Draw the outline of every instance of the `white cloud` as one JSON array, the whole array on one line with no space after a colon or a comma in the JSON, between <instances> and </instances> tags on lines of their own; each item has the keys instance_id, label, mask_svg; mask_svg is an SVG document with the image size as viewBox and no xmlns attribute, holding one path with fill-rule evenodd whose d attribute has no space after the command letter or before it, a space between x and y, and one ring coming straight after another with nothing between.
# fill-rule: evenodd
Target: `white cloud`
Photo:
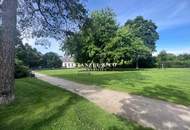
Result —
<instances>
[{"instance_id":1,"label":"white cloud","mask_svg":"<svg viewBox=\"0 0 190 130\"><path fill-rule=\"evenodd\" d=\"M190 1L188 0L162 0L164 1L158 0L151 1L147 0L140 0L142 1L136 0L129 0L125 1L121 0L121 2L118 2L118 5L116 5L116 0L112 5L112 7L116 10L118 17L120 23L122 24L126 22L126 20L131 19L132 19L137 16L140 15L144 16L147 19L151 19L157 24L159 28L157 29L162 30L163 30L186 24L190 24L190 17L189 13L190 5Z\"/></svg>"},{"instance_id":2,"label":"white cloud","mask_svg":"<svg viewBox=\"0 0 190 130\"><path fill-rule=\"evenodd\" d=\"M178 14L179 16L181 12L185 10L183 9L186 9L188 7L188 3L184 1L184 2L179 3L179 4L176 8L170 15L169 17L172 18L174 18L178 16Z\"/></svg>"}]
</instances>

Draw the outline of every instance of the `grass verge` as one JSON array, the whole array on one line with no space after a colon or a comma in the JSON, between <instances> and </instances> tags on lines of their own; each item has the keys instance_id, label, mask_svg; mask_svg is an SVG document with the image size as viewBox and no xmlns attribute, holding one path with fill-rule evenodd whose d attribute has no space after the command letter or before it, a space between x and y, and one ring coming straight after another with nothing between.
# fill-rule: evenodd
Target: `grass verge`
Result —
<instances>
[{"instance_id":1,"label":"grass verge","mask_svg":"<svg viewBox=\"0 0 190 130\"><path fill-rule=\"evenodd\" d=\"M190 69L163 69L165 70L159 69L145 69L137 71L132 70L130 71L109 71L99 72L93 71L95 72L89 72L79 69L63 69L59 70L43 70L38 72L52 76L59 77L85 84L91 84L99 86L103 88L107 88L121 91L125 91L129 93L155 98L175 103L182 104L188 106L190 105Z\"/></svg>"},{"instance_id":2,"label":"grass verge","mask_svg":"<svg viewBox=\"0 0 190 130\"><path fill-rule=\"evenodd\" d=\"M0 130L13 130L11 129L18 130L52 130L147 130L147 128L144 128L134 123L130 122L126 120L122 120L115 116L104 111L92 103L81 97L67 91L65 91L57 87L51 85L42 81L35 79L27 78L16 80L16 100L9 105L0 105Z\"/></svg>"}]
</instances>

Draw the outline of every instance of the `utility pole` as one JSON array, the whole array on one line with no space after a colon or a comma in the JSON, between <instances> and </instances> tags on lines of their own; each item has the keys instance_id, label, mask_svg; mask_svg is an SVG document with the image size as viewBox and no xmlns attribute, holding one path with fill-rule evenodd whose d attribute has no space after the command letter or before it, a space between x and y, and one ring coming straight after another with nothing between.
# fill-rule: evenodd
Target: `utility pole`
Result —
<instances>
[{"instance_id":1,"label":"utility pole","mask_svg":"<svg viewBox=\"0 0 190 130\"><path fill-rule=\"evenodd\" d=\"M15 95L14 94L14 78L15 58L15 48L16 28L16 24L17 4L17 0L0 0L0 26L2 33L1 31L0 42L0 104L6 104L14 100Z\"/></svg>"}]
</instances>

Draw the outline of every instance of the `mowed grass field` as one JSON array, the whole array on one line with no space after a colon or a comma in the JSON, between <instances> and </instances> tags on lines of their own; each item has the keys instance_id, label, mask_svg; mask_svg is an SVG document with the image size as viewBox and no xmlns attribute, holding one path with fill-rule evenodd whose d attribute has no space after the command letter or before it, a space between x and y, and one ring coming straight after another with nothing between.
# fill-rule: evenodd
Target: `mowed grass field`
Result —
<instances>
[{"instance_id":1,"label":"mowed grass field","mask_svg":"<svg viewBox=\"0 0 190 130\"><path fill-rule=\"evenodd\" d=\"M36 79L24 78L26 79L22 79L16 80L16 100L9 105L0 105L0 130L148 130L147 128L143 128L135 123L132 123L126 120L121 119L115 116L104 111L92 103L91 103L83 98L59 88L46 83Z\"/></svg>"},{"instance_id":2,"label":"mowed grass field","mask_svg":"<svg viewBox=\"0 0 190 130\"><path fill-rule=\"evenodd\" d=\"M38 72L45 74L52 76L59 77L85 84L93 84L101 87L104 88L112 89L121 91L125 91L129 93L155 98L167 101L185 105L188 106L190 105L190 69L186 68L187 69L145 69L136 71L130 70L132 71L107 71L99 72L97 71L93 72L85 71L81 69L71 69L49 70L43 70Z\"/></svg>"}]
</instances>

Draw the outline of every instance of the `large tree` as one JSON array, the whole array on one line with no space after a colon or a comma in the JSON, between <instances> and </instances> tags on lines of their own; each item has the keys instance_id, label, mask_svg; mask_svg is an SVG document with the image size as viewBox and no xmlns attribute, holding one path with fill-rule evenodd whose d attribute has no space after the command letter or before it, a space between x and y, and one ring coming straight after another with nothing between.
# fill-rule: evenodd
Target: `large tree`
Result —
<instances>
[{"instance_id":1,"label":"large tree","mask_svg":"<svg viewBox=\"0 0 190 130\"><path fill-rule=\"evenodd\" d=\"M86 11L83 5L80 0L19 0L19 7L18 11L19 17L18 16L19 24L19 29L23 30L22 34L27 34L31 33L32 36L43 37L52 37L58 39L64 39L65 35L71 34L76 28L80 27L84 20L86 16ZM2 9L2 31L0 46L0 104L9 102L14 99L14 59L15 52L14 48L16 28L17 0L3 0Z\"/></svg>"},{"instance_id":2,"label":"large tree","mask_svg":"<svg viewBox=\"0 0 190 130\"><path fill-rule=\"evenodd\" d=\"M86 19L86 20L80 31L69 37L64 41L63 46L64 44L63 49L70 54L74 56L77 62L81 63L81 62L89 64L92 63L96 64L105 63L106 61L105 48L109 42L110 42L111 38L115 36L118 28L118 26L116 23L115 16L114 12L111 9L107 8L105 9L104 9L92 12L88 19Z\"/></svg>"},{"instance_id":3,"label":"large tree","mask_svg":"<svg viewBox=\"0 0 190 130\"><path fill-rule=\"evenodd\" d=\"M8 102L13 100L14 98L14 46L16 30L16 14L17 4L17 0L4 0L2 5L1 6L2 25L2 29L0 45L0 104L3 103L8 103Z\"/></svg>"},{"instance_id":4,"label":"large tree","mask_svg":"<svg viewBox=\"0 0 190 130\"><path fill-rule=\"evenodd\" d=\"M88 48L87 44L84 42L85 37L82 32L81 30L80 32L74 33L74 34L70 36L65 39L63 44L62 46L62 50L64 50L66 55L70 55L70 56L74 57L75 61L81 64L88 63L91 61L89 56L87 52Z\"/></svg>"},{"instance_id":5,"label":"large tree","mask_svg":"<svg viewBox=\"0 0 190 130\"><path fill-rule=\"evenodd\" d=\"M89 54L92 58L92 61L96 63L105 63L106 61L105 48L107 45L111 40L111 38L115 36L118 28L115 17L116 17L115 13L110 9L108 8L97 11L94 11L91 15L90 19L90 23L87 25L87 29L85 29L85 33L87 37L87 43L90 44L89 47Z\"/></svg>"},{"instance_id":6,"label":"large tree","mask_svg":"<svg viewBox=\"0 0 190 130\"><path fill-rule=\"evenodd\" d=\"M170 67L166 65L168 64L166 63L171 62L175 62L177 59L176 55L172 54L173 53L168 53L164 50L160 52L157 57L157 62L159 66L160 67L164 68L165 67Z\"/></svg>"},{"instance_id":7,"label":"large tree","mask_svg":"<svg viewBox=\"0 0 190 130\"><path fill-rule=\"evenodd\" d=\"M126 25L119 28L115 20L115 16L114 12L110 9L102 9L104 10L95 11L91 14L84 24L80 31L71 36L67 37L64 43L63 49L75 58L77 62L82 63L88 63L86 64L94 63L99 65L100 68L103 63L114 63L123 64L135 62L137 68L139 68L139 58L146 58L148 54L150 57L155 48L155 43L158 38L158 34L156 31L156 25L150 20L146 20L142 17L137 17L134 21L131 20L126 23Z\"/></svg>"},{"instance_id":8,"label":"large tree","mask_svg":"<svg viewBox=\"0 0 190 130\"><path fill-rule=\"evenodd\" d=\"M61 68L62 66L62 61L58 55L59 54L57 54L53 52L50 52L46 53L44 56L43 54L42 66L45 68Z\"/></svg>"},{"instance_id":9,"label":"large tree","mask_svg":"<svg viewBox=\"0 0 190 130\"><path fill-rule=\"evenodd\" d=\"M142 39L145 45L151 49L153 51L155 51L156 46L156 42L159 38L159 35L157 31L157 27L155 23L154 24L151 20L147 20L145 19L141 16L137 16L134 20L128 20L125 24L125 26L129 26L129 27L136 37L138 37Z\"/></svg>"}]
</instances>

